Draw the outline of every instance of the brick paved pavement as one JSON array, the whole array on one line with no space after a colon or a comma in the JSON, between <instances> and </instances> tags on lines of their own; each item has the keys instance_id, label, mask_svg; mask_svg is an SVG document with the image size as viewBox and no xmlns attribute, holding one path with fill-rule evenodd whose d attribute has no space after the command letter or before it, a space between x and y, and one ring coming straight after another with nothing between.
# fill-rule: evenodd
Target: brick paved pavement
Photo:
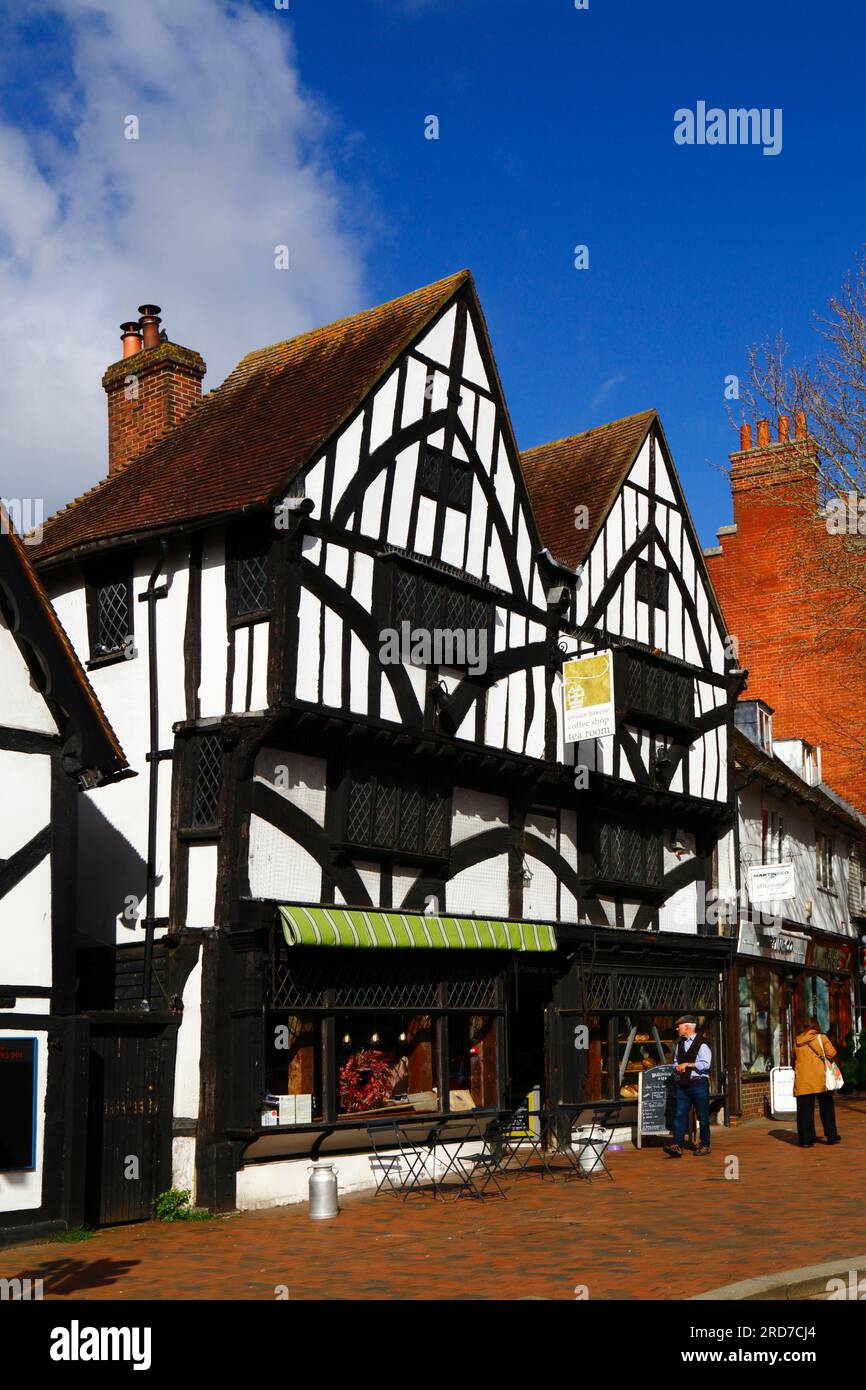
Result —
<instances>
[{"instance_id":1,"label":"brick paved pavement","mask_svg":"<svg viewBox=\"0 0 866 1390\"><path fill-rule=\"evenodd\" d=\"M43 1277L46 1299L274 1299L276 1285L287 1285L291 1299L351 1298L574 1299L575 1285L586 1285L591 1299L683 1297L738 1280L855 1254L864 1249L864 1192L866 1188L866 1097L840 1101L841 1145L802 1150L795 1144L792 1124L756 1120L734 1130L714 1130L714 1155L670 1160L658 1150L628 1150L610 1156L616 1181L543 1183L533 1176L509 1184L510 1200L435 1202L415 1196L406 1203L364 1195L345 1198L337 1220L311 1223L302 1206L239 1214L191 1225L144 1224L103 1230L91 1241L75 1245L39 1244L0 1250L0 1277ZM726 1154L739 1159L739 1180L724 1178Z\"/></svg>"}]
</instances>

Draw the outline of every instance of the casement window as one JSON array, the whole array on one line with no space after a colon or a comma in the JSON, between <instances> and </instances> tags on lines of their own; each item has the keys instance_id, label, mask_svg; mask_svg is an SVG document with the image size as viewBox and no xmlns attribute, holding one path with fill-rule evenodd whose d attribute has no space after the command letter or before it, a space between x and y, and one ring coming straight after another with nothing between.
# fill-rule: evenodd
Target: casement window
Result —
<instances>
[{"instance_id":1,"label":"casement window","mask_svg":"<svg viewBox=\"0 0 866 1390\"><path fill-rule=\"evenodd\" d=\"M694 721L694 680L691 674L662 666L648 659L630 653L622 655L625 666L625 702L630 713L654 720L681 725L692 725Z\"/></svg>"},{"instance_id":2,"label":"casement window","mask_svg":"<svg viewBox=\"0 0 866 1390\"><path fill-rule=\"evenodd\" d=\"M190 828L199 830L215 828L220 824L221 801L223 782L223 753L221 736L217 733L208 733L197 736L190 748L192 771L188 821Z\"/></svg>"},{"instance_id":3,"label":"casement window","mask_svg":"<svg viewBox=\"0 0 866 1390\"><path fill-rule=\"evenodd\" d=\"M668 571L655 565L644 559L638 559L635 564L636 597L638 601L648 604L652 601L654 606L666 610L668 606L668 586L669 578Z\"/></svg>"},{"instance_id":4,"label":"casement window","mask_svg":"<svg viewBox=\"0 0 866 1390\"><path fill-rule=\"evenodd\" d=\"M402 781L391 775L371 772L352 772L349 776L344 833L345 843L355 846L414 855L443 856L449 852L450 799L441 789Z\"/></svg>"},{"instance_id":5,"label":"casement window","mask_svg":"<svg viewBox=\"0 0 866 1390\"><path fill-rule=\"evenodd\" d=\"M394 581L392 612L392 625L399 630L402 621L408 622L412 629L425 631L446 630L464 632L470 629L490 629L493 619L493 604L481 596L438 579L404 569L397 569Z\"/></svg>"},{"instance_id":6,"label":"casement window","mask_svg":"<svg viewBox=\"0 0 866 1390\"><path fill-rule=\"evenodd\" d=\"M447 458L439 451L424 445L420 467L420 490L423 495L435 499L439 499L440 491L444 486L445 503L465 511L469 509L472 491L472 468L465 462L451 458Z\"/></svg>"},{"instance_id":7,"label":"casement window","mask_svg":"<svg viewBox=\"0 0 866 1390\"><path fill-rule=\"evenodd\" d=\"M760 747L770 755L773 751L772 720L772 713L757 706L757 717L758 739Z\"/></svg>"},{"instance_id":8,"label":"casement window","mask_svg":"<svg viewBox=\"0 0 866 1390\"><path fill-rule=\"evenodd\" d=\"M835 844L833 836L819 832L816 835L816 863L817 881L820 887L832 891L834 887L833 861Z\"/></svg>"},{"instance_id":9,"label":"casement window","mask_svg":"<svg viewBox=\"0 0 866 1390\"><path fill-rule=\"evenodd\" d=\"M259 532L235 539L232 549L230 571L230 611L234 618L241 619L269 613L272 607L271 538L268 533Z\"/></svg>"},{"instance_id":10,"label":"casement window","mask_svg":"<svg viewBox=\"0 0 866 1390\"><path fill-rule=\"evenodd\" d=\"M774 811L764 812L762 860L764 864L777 864L784 861L785 853L784 818L781 814Z\"/></svg>"},{"instance_id":11,"label":"casement window","mask_svg":"<svg viewBox=\"0 0 866 1390\"><path fill-rule=\"evenodd\" d=\"M131 593L131 580L128 574L98 580L87 585L87 606L88 610L91 660L114 656L132 654L133 624Z\"/></svg>"},{"instance_id":12,"label":"casement window","mask_svg":"<svg viewBox=\"0 0 866 1390\"><path fill-rule=\"evenodd\" d=\"M591 829L590 848L586 863L587 876L594 880L644 888L658 888L662 878L662 837L659 829L599 820Z\"/></svg>"}]
</instances>

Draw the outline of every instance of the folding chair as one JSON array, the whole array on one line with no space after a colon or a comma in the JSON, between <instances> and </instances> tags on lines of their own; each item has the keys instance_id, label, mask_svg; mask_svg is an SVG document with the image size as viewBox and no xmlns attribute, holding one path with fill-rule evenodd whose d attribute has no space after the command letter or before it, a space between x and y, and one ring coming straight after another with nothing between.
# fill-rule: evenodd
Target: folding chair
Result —
<instances>
[{"instance_id":1,"label":"folding chair","mask_svg":"<svg viewBox=\"0 0 866 1390\"><path fill-rule=\"evenodd\" d=\"M593 1156L591 1167L581 1168L582 1174L589 1180L604 1173L613 1181L615 1177L605 1161L605 1153L611 1141L620 1113L619 1109L611 1111L597 1108L592 1110L592 1121L589 1135L582 1136L580 1141L582 1150L588 1150Z\"/></svg>"},{"instance_id":2,"label":"folding chair","mask_svg":"<svg viewBox=\"0 0 866 1390\"><path fill-rule=\"evenodd\" d=\"M502 1176L513 1175L518 1178L530 1172L530 1164L536 1156L543 1165L541 1124L537 1133L522 1128L533 1116L523 1107L519 1107L506 1115L497 1117L488 1129L487 1141L501 1152L499 1171Z\"/></svg>"},{"instance_id":3,"label":"folding chair","mask_svg":"<svg viewBox=\"0 0 866 1390\"><path fill-rule=\"evenodd\" d=\"M545 1116L546 1141L542 1161L542 1178L548 1173L554 1181L556 1177L552 1161L557 1155L567 1160L564 1175L566 1181L587 1176L580 1166L579 1155L574 1152L571 1134L575 1118L581 1107L573 1107L571 1112L563 1110L561 1114L555 1110L547 1112ZM567 1125L566 1138L562 1136L561 1127L564 1120Z\"/></svg>"},{"instance_id":4,"label":"folding chair","mask_svg":"<svg viewBox=\"0 0 866 1390\"><path fill-rule=\"evenodd\" d=\"M400 1196L403 1183L403 1160L398 1129L394 1122L388 1121L367 1126L366 1131L374 1150L369 1160L376 1185L376 1195L383 1193ZM398 1152L392 1152L396 1148Z\"/></svg>"},{"instance_id":5,"label":"folding chair","mask_svg":"<svg viewBox=\"0 0 866 1390\"><path fill-rule=\"evenodd\" d=\"M468 1195L476 1199L483 1199L488 1186L492 1183L501 1198L506 1199L507 1195L499 1180L501 1172L501 1152L485 1152L459 1157L457 1161L464 1178L464 1186L459 1195Z\"/></svg>"}]
</instances>

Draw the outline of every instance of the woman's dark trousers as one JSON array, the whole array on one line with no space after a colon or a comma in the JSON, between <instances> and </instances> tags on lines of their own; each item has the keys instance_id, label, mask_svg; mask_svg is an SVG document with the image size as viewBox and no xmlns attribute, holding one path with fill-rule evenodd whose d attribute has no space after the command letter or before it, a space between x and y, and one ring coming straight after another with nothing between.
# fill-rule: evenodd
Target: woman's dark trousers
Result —
<instances>
[{"instance_id":1,"label":"woman's dark trousers","mask_svg":"<svg viewBox=\"0 0 866 1390\"><path fill-rule=\"evenodd\" d=\"M814 1104L817 1095L821 1121L825 1136L830 1142L837 1137L834 1093L826 1090L822 1092L796 1096L798 1137L800 1144L814 1143L816 1138Z\"/></svg>"}]
</instances>

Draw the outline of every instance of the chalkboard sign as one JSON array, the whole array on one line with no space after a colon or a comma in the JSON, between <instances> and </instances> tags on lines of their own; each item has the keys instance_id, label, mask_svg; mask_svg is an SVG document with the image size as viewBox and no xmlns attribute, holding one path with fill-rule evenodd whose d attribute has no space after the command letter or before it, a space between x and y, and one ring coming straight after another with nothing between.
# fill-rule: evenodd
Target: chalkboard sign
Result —
<instances>
[{"instance_id":1,"label":"chalkboard sign","mask_svg":"<svg viewBox=\"0 0 866 1390\"><path fill-rule=\"evenodd\" d=\"M6 1037L0 1038L0 1171L31 1170L35 1167L35 1141L37 1040L33 1038Z\"/></svg>"},{"instance_id":2,"label":"chalkboard sign","mask_svg":"<svg viewBox=\"0 0 866 1390\"><path fill-rule=\"evenodd\" d=\"M675 1084L672 1080L675 1070L674 1064L663 1064L641 1071L639 1078L638 1119L638 1146L643 1135L668 1134L672 1127L676 1103Z\"/></svg>"}]
</instances>

